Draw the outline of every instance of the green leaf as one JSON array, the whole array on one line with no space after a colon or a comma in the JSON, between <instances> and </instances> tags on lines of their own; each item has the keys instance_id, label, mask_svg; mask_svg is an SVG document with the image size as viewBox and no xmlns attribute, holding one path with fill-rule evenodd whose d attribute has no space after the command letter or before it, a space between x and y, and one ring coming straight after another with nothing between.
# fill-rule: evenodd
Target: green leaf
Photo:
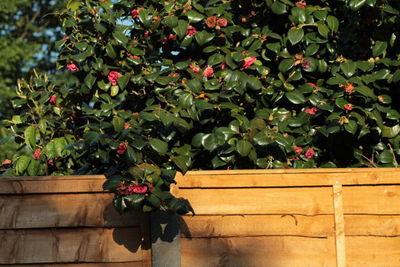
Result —
<instances>
[{"instance_id":1,"label":"green leaf","mask_svg":"<svg viewBox=\"0 0 400 267\"><path fill-rule=\"evenodd\" d=\"M328 38L329 30L328 26L325 26L327 25L320 23L322 24L318 24L317 30L318 28L318 33L322 36L326 38Z\"/></svg>"},{"instance_id":2,"label":"green leaf","mask_svg":"<svg viewBox=\"0 0 400 267\"><path fill-rule=\"evenodd\" d=\"M331 30L333 32L334 32L338 31L339 25L339 20L334 16L329 15L327 18L327 22L328 26Z\"/></svg>"},{"instance_id":3,"label":"green leaf","mask_svg":"<svg viewBox=\"0 0 400 267\"><path fill-rule=\"evenodd\" d=\"M161 154L165 154L168 150L168 143L165 142L159 139L155 138L152 138L149 143L152 148L157 152Z\"/></svg>"},{"instance_id":4,"label":"green leaf","mask_svg":"<svg viewBox=\"0 0 400 267\"><path fill-rule=\"evenodd\" d=\"M40 170L41 164L42 163L38 160L30 160L30 162L27 168L27 171L28 175L33 176L38 175Z\"/></svg>"},{"instance_id":5,"label":"green leaf","mask_svg":"<svg viewBox=\"0 0 400 267\"><path fill-rule=\"evenodd\" d=\"M245 140L239 140L236 144L236 149L239 154L243 157L248 156L251 151L253 146L252 147L251 143Z\"/></svg>"},{"instance_id":6,"label":"green leaf","mask_svg":"<svg viewBox=\"0 0 400 267\"><path fill-rule=\"evenodd\" d=\"M357 66L356 62L351 61L347 61L340 64L340 67L343 72L348 78L352 76L356 73Z\"/></svg>"},{"instance_id":7,"label":"green leaf","mask_svg":"<svg viewBox=\"0 0 400 267\"><path fill-rule=\"evenodd\" d=\"M372 48L372 53L374 57L376 57L380 55L386 51L388 44L387 42L379 41L378 40Z\"/></svg>"},{"instance_id":8,"label":"green leaf","mask_svg":"<svg viewBox=\"0 0 400 267\"><path fill-rule=\"evenodd\" d=\"M184 14L188 17L188 19L191 21L196 23L202 21L204 18L205 17L196 11L192 9L188 11Z\"/></svg>"},{"instance_id":9,"label":"green leaf","mask_svg":"<svg viewBox=\"0 0 400 267\"><path fill-rule=\"evenodd\" d=\"M286 13L286 6L285 4L278 1L276 1L272 4L271 8L272 12L278 15L280 15Z\"/></svg>"},{"instance_id":10,"label":"green leaf","mask_svg":"<svg viewBox=\"0 0 400 267\"><path fill-rule=\"evenodd\" d=\"M175 16L171 15L169 16L168 16L163 19L163 23L170 28L175 28L178 24L178 18Z\"/></svg>"},{"instance_id":11,"label":"green leaf","mask_svg":"<svg viewBox=\"0 0 400 267\"><path fill-rule=\"evenodd\" d=\"M285 59L283 60L279 63L278 68L281 72L286 72L294 66L295 60L291 59Z\"/></svg>"},{"instance_id":12,"label":"green leaf","mask_svg":"<svg viewBox=\"0 0 400 267\"><path fill-rule=\"evenodd\" d=\"M81 0L68 0L67 5L67 9L68 9L74 12L78 10L78 9L81 5L82 4Z\"/></svg>"},{"instance_id":13,"label":"green leaf","mask_svg":"<svg viewBox=\"0 0 400 267\"><path fill-rule=\"evenodd\" d=\"M110 43L108 43L106 47L106 52L109 57L113 59L116 57L116 53L114 49L112 44Z\"/></svg>"},{"instance_id":14,"label":"green leaf","mask_svg":"<svg viewBox=\"0 0 400 267\"><path fill-rule=\"evenodd\" d=\"M350 1L349 5L351 9L355 11L361 8L367 1L365 0L350 0Z\"/></svg>"},{"instance_id":15,"label":"green leaf","mask_svg":"<svg viewBox=\"0 0 400 267\"><path fill-rule=\"evenodd\" d=\"M304 35L304 30L301 28L297 29L291 29L288 33L288 38L292 45L294 45L301 41Z\"/></svg>"},{"instance_id":16,"label":"green leaf","mask_svg":"<svg viewBox=\"0 0 400 267\"><path fill-rule=\"evenodd\" d=\"M286 96L288 100L294 104L300 104L305 102L306 100L303 94L297 90L293 90L295 91L286 92L285 95Z\"/></svg>"},{"instance_id":17,"label":"green leaf","mask_svg":"<svg viewBox=\"0 0 400 267\"><path fill-rule=\"evenodd\" d=\"M176 156L178 157L173 157L173 161L176 165L182 172L182 173L186 173L190 164L190 157L186 156Z\"/></svg>"},{"instance_id":18,"label":"green leaf","mask_svg":"<svg viewBox=\"0 0 400 267\"><path fill-rule=\"evenodd\" d=\"M207 33L209 32L202 30L204 31L198 31L195 35L196 42L197 42L199 46L203 46L205 44L209 42L214 38L214 34L212 33Z\"/></svg>"},{"instance_id":19,"label":"green leaf","mask_svg":"<svg viewBox=\"0 0 400 267\"><path fill-rule=\"evenodd\" d=\"M167 209L170 213L175 213L180 215L184 215L190 212L194 215L195 213L188 200L181 198L174 198L172 199L171 199L166 203Z\"/></svg>"},{"instance_id":20,"label":"green leaf","mask_svg":"<svg viewBox=\"0 0 400 267\"><path fill-rule=\"evenodd\" d=\"M24 136L26 145L32 149L34 149L36 142L36 128L32 126L30 126L26 128L24 132Z\"/></svg>"},{"instance_id":21,"label":"green leaf","mask_svg":"<svg viewBox=\"0 0 400 267\"><path fill-rule=\"evenodd\" d=\"M186 35L188 24L187 22L183 20L179 20L178 22L178 26L173 29L176 34L181 38L182 38Z\"/></svg>"},{"instance_id":22,"label":"green leaf","mask_svg":"<svg viewBox=\"0 0 400 267\"><path fill-rule=\"evenodd\" d=\"M25 155L19 157L16 164L16 171L17 175L22 175L24 173L28 166L32 158Z\"/></svg>"},{"instance_id":23,"label":"green leaf","mask_svg":"<svg viewBox=\"0 0 400 267\"><path fill-rule=\"evenodd\" d=\"M90 73L88 74L87 74L84 80L85 85L89 88L90 88L90 90L96 81L96 77Z\"/></svg>"},{"instance_id":24,"label":"green leaf","mask_svg":"<svg viewBox=\"0 0 400 267\"><path fill-rule=\"evenodd\" d=\"M360 85L360 86L355 87L355 91L367 97L369 97L375 100L377 98L373 91L373 90L368 87L364 85Z\"/></svg>"},{"instance_id":25,"label":"green leaf","mask_svg":"<svg viewBox=\"0 0 400 267\"><path fill-rule=\"evenodd\" d=\"M378 159L381 163L392 163L394 159L393 156L393 155L390 151L386 150L385 150L379 154Z\"/></svg>"},{"instance_id":26,"label":"green leaf","mask_svg":"<svg viewBox=\"0 0 400 267\"><path fill-rule=\"evenodd\" d=\"M125 123L124 119L115 116L114 118L113 116L112 123L113 126L115 131L118 132L123 130L124 128L124 123Z\"/></svg>"},{"instance_id":27,"label":"green leaf","mask_svg":"<svg viewBox=\"0 0 400 267\"><path fill-rule=\"evenodd\" d=\"M380 127L382 130L382 136L388 138L393 138L397 136L400 132L400 125L398 124L392 127L384 126Z\"/></svg>"},{"instance_id":28,"label":"green leaf","mask_svg":"<svg viewBox=\"0 0 400 267\"><path fill-rule=\"evenodd\" d=\"M358 124L353 120L349 120L349 123L345 124L344 126L345 130L354 135L354 133L355 135L358 129Z\"/></svg>"},{"instance_id":29,"label":"green leaf","mask_svg":"<svg viewBox=\"0 0 400 267\"><path fill-rule=\"evenodd\" d=\"M145 199L144 195L134 194L123 197L127 208L133 210L137 211L141 211L143 203Z\"/></svg>"}]
</instances>

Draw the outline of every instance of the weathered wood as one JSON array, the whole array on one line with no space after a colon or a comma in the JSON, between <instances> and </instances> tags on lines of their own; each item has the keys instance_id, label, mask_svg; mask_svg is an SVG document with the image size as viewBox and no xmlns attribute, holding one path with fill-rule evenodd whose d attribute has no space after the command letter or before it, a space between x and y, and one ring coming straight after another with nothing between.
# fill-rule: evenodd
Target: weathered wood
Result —
<instances>
[{"instance_id":1,"label":"weathered wood","mask_svg":"<svg viewBox=\"0 0 400 267\"><path fill-rule=\"evenodd\" d=\"M69 229L15 230L0 230L0 264L47 263L101 262L117 262L138 261L142 261L140 228L120 228L115 229L93 228L81 228L76 230Z\"/></svg>"},{"instance_id":2,"label":"weathered wood","mask_svg":"<svg viewBox=\"0 0 400 267\"><path fill-rule=\"evenodd\" d=\"M400 266L400 237L346 237L347 266L352 267L389 267Z\"/></svg>"},{"instance_id":3,"label":"weathered wood","mask_svg":"<svg viewBox=\"0 0 400 267\"><path fill-rule=\"evenodd\" d=\"M334 220L333 215L306 216L302 215L226 215L218 216L205 216L181 216L181 229L182 237L215 237L256 236L278 235L297 236L320 237L334 236Z\"/></svg>"},{"instance_id":4,"label":"weathered wood","mask_svg":"<svg viewBox=\"0 0 400 267\"><path fill-rule=\"evenodd\" d=\"M400 236L400 215L345 215L345 232L346 236L358 235L363 236Z\"/></svg>"},{"instance_id":5,"label":"weathered wood","mask_svg":"<svg viewBox=\"0 0 400 267\"><path fill-rule=\"evenodd\" d=\"M334 208L335 228L336 255L336 267L346 267L346 260L345 237L345 228L344 221L343 206L343 202L342 185L338 184L333 185L333 204Z\"/></svg>"},{"instance_id":6,"label":"weathered wood","mask_svg":"<svg viewBox=\"0 0 400 267\"><path fill-rule=\"evenodd\" d=\"M71 194L37 195L19 195L0 196L0 229L35 228L64 227L90 226L93 227L114 227L139 226L141 218L140 213L127 213L123 215L118 214L112 205L113 194L95 193L93 194Z\"/></svg>"},{"instance_id":7,"label":"weathered wood","mask_svg":"<svg viewBox=\"0 0 400 267\"><path fill-rule=\"evenodd\" d=\"M284 214L297 214L310 215L333 214L333 208L331 202L331 189L327 187L311 187L309 188L258 188L250 189L246 188L240 189L180 189L178 196L185 198L190 199L190 202L197 214Z\"/></svg>"},{"instance_id":8,"label":"weathered wood","mask_svg":"<svg viewBox=\"0 0 400 267\"><path fill-rule=\"evenodd\" d=\"M314 267L329 266L335 266L335 243L333 238L314 238L298 237L276 236L274 237L246 237L224 238L214 238L210 239L204 238L195 238L191 239L185 238L181 238L182 248L182 266L187 267L214 267L247 267L252 266L256 267L261 266L275 267L300 266Z\"/></svg>"},{"instance_id":9,"label":"weathered wood","mask_svg":"<svg viewBox=\"0 0 400 267\"><path fill-rule=\"evenodd\" d=\"M103 192L102 185L106 181L104 175L84 175L80 176L62 176L30 177L20 177L0 178L0 194L20 194L43 193L67 193L90 192Z\"/></svg>"},{"instance_id":10,"label":"weathered wood","mask_svg":"<svg viewBox=\"0 0 400 267\"><path fill-rule=\"evenodd\" d=\"M400 184L400 174L398 169L392 168L387 168L373 169L369 168L359 169L352 169L290 169L268 170L247 170L197 171L189 172L184 175L178 174L176 178L179 188L224 188L265 187L324 186L330 186L338 182L343 185L376 184Z\"/></svg>"}]
</instances>

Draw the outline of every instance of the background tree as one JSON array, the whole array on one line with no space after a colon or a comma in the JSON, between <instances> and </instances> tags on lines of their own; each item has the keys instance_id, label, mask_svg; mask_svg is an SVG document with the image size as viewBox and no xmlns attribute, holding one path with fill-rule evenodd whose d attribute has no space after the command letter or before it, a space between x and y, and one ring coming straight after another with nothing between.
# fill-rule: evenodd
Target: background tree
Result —
<instances>
[{"instance_id":1,"label":"background tree","mask_svg":"<svg viewBox=\"0 0 400 267\"><path fill-rule=\"evenodd\" d=\"M61 37L61 29L58 17L55 14L56 10L61 10L65 5L64 1L40 0L2 0L0 3L0 101L0 120L11 117L16 112L12 107L11 98L16 96L15 91L17 83L17 79L21 78L28 77L30 73L30 69L34 68L40 71L50 71L54 73L57 53L54 47L54 42ZM17 147L13 141L6 138L9 134L4 127L0 127L0 158L9 158L14 154Z\"/></svg>"}]
</instances>

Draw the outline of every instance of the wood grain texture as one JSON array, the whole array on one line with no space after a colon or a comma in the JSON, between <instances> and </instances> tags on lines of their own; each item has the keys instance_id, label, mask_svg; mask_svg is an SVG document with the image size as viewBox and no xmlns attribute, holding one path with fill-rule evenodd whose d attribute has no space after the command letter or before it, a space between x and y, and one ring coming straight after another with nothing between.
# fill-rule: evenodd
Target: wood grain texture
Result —
<instances>
[{"instance_id":1,"label":"wood grain texture","mask_svg":"<svg viewBox=\"0 0 400 267\"><path fill-rule=\"evenodd\" d=\"M259 236L276 235L298 236L321 237L334 236L334 220L333 215L305 216L301 215L243 215L199 216L182 216L181 229L182 237L212 237Z\"/></svg>"},{"instance_id":2,"label":"wood grain texture","mask_svg":"<svg viewBox=\"0 0 400 267\"><path fill-rule=\"evenodd\" d=\"M326 186L338 183L344 185L375 184L400 184L400 169L392 168L384 168L374 169L370 168L358 169L345 168L339 169L290 169L268 170L239 170L207 171L195 171L189 172L184 175L178 174L176 178L179 188L225 188L229 187L233 188L254 187L279 187L286 186L290 187L297 186Z\"/></svg>"},{"instance_id":3,"label":"wood grain texture","mask_svg":"<svg viewBox=\"0 0 400 267\"><path fill-rule=\"evenodd\" d=\"M343 202L342 185L336 184L332 186L333 194L334 218L335 220L335 231L336 253L336 267L346 267L346 259L345 236L345 227L343 209Z\"/></svg>"},{"instance_id":4,"label":"wood grain texture","mask_svg":"<svg viewBox=\"0 0 400 267\"><path fill-rule=\"evenodd\" d=\"M52 264L13 264L12 267L33 267L31 266L40 267L142 267L144 262L140 261L135 261L133 262L112 263L80 263L64 264L66 263ZM1 265L0 263L0 266L9 266L7 265Z\"/></svg>"},{"instance_id":5,"label":"wood grain texture","mask_svg":"<svg viewBox=\"0 0 400 267\"><path fill-rule=\"evenodd\" d=\"M276 237L251 237L217 238L207 239L205 238L181 239L182 247L182 255L181 259L182 267L243 267L258 267L262 266L271 267L285 267L289 266L294 267L298 266L307 267L335 266L335 243L333 238L315 238L297 237L280 236Z\"/></svg>"},{"instance_id":6,"label":"wood grain texture","mask_svg":"<svg viewBox=\"0 0 400 267\"><path fill-rule=\"evenodd\" d=\"M180 189L178 196L185 198L190 199L190 202L197 214L213 214L215 215L222 214L297 214L310 215L333 214L332 200L331 199L332 192L331 188L325 187L312 187L308 188L258 188L250 189L246 188L240 189Z\"/></svg>"},{"instance_id":7,"label":"wood grain texture","mask_svg":"<svg viewBox=\"0 0 400 267\"><path fill-rule=\"evenodd\" d=\"M366 267L395 267L400 266L400 237L346 237L347 266L352 267L357 267L361 266Z\"/></svg>"},{"instance_id":8,"label":"wood grain texture","mask_svg":"<svg viewBox=\"0 0 400 267\"><path fill-rule=\"evenodd\" d=\"M379 215L344 215L345 223L345 232L346 236L358 235L363 236L400 236L400 215L389 215L385 216Z\"/></svg>"},{"instance_id":9,"label":"wood grain texture","mask_svg":"<svg viewBox=\"0 0 400 267\"><path fill-rule=\"evenodd\" d=\"M90 192L103 192L102 185L106 181L104 175L84 175L80 176L62 176L30 177L20 177L0 178L0 194L20 194L43 193L67 193Z\"/></svg>"},{"instance_id":10,"label":"wood grain texture","mask_svg":"<svg viewBox=\"0 0 400 267\"><path fill-rule=\"evenodd\" d=\"M123 215L118 214L112 205L113 194L95 193L93 194L71 194L27 195L0 195L0 229L37 228L62 227L76 227L80 226L95 227L114 227L139 226L141 217L140 213L127 213Z\"/></svg>"},{"instance_id":11,"label":"wood grain texture","mask_svg":"<svg viewBox=\"0 0 400 267\"><path fill-rule=\"evenodd\" d=\"M143 259L140 246L142 242L140 232L140 228L128 228L112 229L96 228L92 229L88 228L82 228L74 230L68 229L34 230L0 230L0 260L0 264L46 263L102 262L117 262L140 261Z\"/></svg>"}]
</instances>

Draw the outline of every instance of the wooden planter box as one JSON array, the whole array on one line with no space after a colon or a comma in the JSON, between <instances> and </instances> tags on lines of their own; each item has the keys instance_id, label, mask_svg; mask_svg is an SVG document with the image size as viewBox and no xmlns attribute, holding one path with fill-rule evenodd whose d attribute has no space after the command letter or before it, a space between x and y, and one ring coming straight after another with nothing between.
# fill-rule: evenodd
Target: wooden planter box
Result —
<instances>
[{"instance_id":1,"label":"wooden planter box","mask_svg":"<svg viewBox=\"0 0 400 267\"><path fill-rule=\"evenodd\" d=\"M147 216L131 213L120 217L111 206L112 194L102 192L103 176L0 178L0 264L8 265L31 264L45 266L57 263L80 266L150 266L207 266L375 266L400 266L400 169L383 169L336 169L280 170L206 171L196 171L177 177L178 185L172 190L175 195L189 199L196 212L196 216L182 216L180 224L181 233L176 242L154 243L152 247L153 260L151 260L149 221Z\"/></svg>"}]
</instances>

